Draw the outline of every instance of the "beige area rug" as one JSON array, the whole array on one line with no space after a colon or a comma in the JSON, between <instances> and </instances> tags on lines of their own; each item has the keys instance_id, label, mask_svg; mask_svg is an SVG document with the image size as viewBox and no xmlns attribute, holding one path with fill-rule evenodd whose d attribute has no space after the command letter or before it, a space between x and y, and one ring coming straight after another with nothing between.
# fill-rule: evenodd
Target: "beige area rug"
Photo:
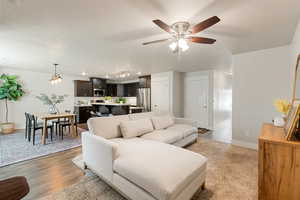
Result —
<instances>
[{"instance_id":1,"label":"beige area rug","mask_svg":"<svg viewBox=\"0 0 300 200\"><path fill-rule=\"evenodd\" d=\"M198 142L188 147L189 150L202 154L208 158L206 189L202 191L200 189L191 200L257 200L257 176L258 156L257 151L238 147L223 143L201 138ZM79 183L64 189L64 190L46 197L42 200L123 200L124 198L90 171L86 169L86 175ZM83 167L81 155L73 159L74 163L81 168Z\"/></svg>"}]
</instances>

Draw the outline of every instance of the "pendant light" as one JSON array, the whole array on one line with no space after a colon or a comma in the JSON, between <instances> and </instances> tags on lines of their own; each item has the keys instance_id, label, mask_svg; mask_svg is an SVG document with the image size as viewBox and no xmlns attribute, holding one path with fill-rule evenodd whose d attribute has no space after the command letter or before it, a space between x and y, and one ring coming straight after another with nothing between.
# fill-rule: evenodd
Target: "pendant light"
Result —
<instances>
[{"instance_id":1,"label":"pendant light","mask_svg":"<svg viewBox=\"0 0 300 200\"><path fill-rule=\"evenodd\" d=\"M55 84L60 83L62 80L62 78L60 74L58 73L57 72L57 68L58 64L54 64L54 73L50 80L50 82L52 85Z\"/></svg>"}]
</instances>

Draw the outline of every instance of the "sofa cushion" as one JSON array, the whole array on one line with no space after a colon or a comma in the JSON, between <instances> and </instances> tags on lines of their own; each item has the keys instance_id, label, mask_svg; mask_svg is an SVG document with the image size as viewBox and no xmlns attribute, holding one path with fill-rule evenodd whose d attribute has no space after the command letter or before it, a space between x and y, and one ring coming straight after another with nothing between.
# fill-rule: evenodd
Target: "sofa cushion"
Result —
<instances>
[{"instance_id":1,"label":"sofa cushion","mask_svg":"<svg viewBox=\"0 0 300 200\"><path fill-rule=\"evenodd\" d=\"M137 185L145 190L156 198L162 200L167 200L172 199L178 195L181 191L201 173L205 172L207 159L201 155L175 146L149 140L145 140L141 138L134 138L132 139L127 139L119 140L119 157L114 162L113 166L114 172L125 178L131 182Z\"/></svg>"},{"instance_id":2,"label":"sofa cushion","mask_svg":"<svg viewBox=\"0 0 300 200\"><path fill-rule=\"evenodd\" d=\"M88 125L89 130L94 134L105 138L108 139L120 137L122 136L121 133L119 125L120 125L121 121L129 121L129 119L128 115L119 115L121 116L105 117L100 117L90 118L87 123Z\"/></svg>"},{"instance_id":3,"label":"sofa cushion","mask_svg":"<svg viewBox=\"0 0 300 200\"><path fill-rule=\"evenodd\" d=\"M166 129L166 130L174 132L179 132L183 134L183 137L187 137L193 134L193 133L197 133L197 128L189 125L183 124L175 124L171 126Z\"/></svg>"},{"instance_id":4,"label":"sofa cushion","mask_svg":"<svg viewBox=\"0 0 300 200\"><path fill-rule=\"evenodd\" d=\"M138 120L122 121L120 124L120 126L121 132L124 138L128 138L140 136L146 133L153 131L153 127L152 123L150 119L140 119Z\"/></svg>"},{"instance_id":5,"label":"sofa cushion","mask_svg":"<svg viewBox=\"0 0 300 200\"><path fill-rule=\"evenodd\" d=\"M171 126L174 124L174 120L172 116L168 115L165 115L161 116L154 116L151 118L153 125L156 130L158 130L170 127Z\"/></svg>"},{"instance_id":6,"label":"sofa cushion","mask_svg":"<svg viewBox=\"0 0 300 200\"><path fill-rule=\"evenodd\" d=\"M171 144L178 141L179 140L183 139L183 134L179 132L172 131L166 130L154 130L153 132L145 134L146 135L141 136L141 138L146 139L153 140L165 143Z\"/></svg>"},{"instance_id":7,"label":"sofa cushion","mask_svg":"<svg viewBox=\"0 0 300 200\"><path fill-rule=\"evenodd\" d=\"M154 112L145 112L141 113L129 114L129 119L131 120L146 119L151 119L151 117L155 115Z\"/></svg>"}]
</instances>

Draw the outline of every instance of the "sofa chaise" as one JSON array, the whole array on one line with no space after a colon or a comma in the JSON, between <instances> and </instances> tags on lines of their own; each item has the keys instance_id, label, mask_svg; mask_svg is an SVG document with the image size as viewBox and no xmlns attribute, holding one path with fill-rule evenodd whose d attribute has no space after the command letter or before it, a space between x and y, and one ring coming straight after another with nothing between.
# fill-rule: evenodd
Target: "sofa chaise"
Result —
<instances>
[{"instance_id":1,"label":"sofa chaise","mask_svg":"<svg viewBox=\"0 0 300 200\"><path fill-rule=\"evenodd\" d=\"M199 188L205 184L206 168L207 159L202 155L180 148L196 141L197 139L197 129L193 121L181 118L175 118L171 116L149 112L147 113L142 113L109 117L102 117L92 118L88 120L88 125L89 131L82 134L82 143L83 159L86 166L125 197L134 200L189 200Z\"/></svg>"}]
</instances>

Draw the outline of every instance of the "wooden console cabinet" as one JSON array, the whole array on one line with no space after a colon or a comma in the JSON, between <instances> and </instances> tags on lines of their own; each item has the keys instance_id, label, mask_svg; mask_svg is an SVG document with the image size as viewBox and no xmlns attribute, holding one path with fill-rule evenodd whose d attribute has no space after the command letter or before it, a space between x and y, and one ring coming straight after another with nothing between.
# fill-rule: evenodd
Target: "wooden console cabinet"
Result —
<instances>
[{"instance_id":1,"label":"wooden console cabinet","mask_svg":"<svg viewBox=\"0 0 300 200\"><path fill-rule=\"evenodd\" d=\"M259 173L258 194L259 200L300 200L300 142L292 141L286 141L284 136L284 132L283 128L276 127L271 124L264 124L262 128L261 134L259 138Z\"/></svg>"}]
</instances>

